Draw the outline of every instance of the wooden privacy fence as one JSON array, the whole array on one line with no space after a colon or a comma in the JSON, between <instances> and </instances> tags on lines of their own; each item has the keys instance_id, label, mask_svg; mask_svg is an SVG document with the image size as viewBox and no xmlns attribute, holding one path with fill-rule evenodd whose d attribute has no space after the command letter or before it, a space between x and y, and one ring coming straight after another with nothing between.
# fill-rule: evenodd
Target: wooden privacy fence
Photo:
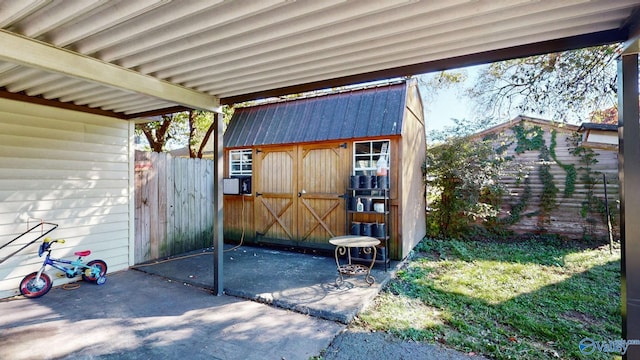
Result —
<instances>
[{"instance_id":1,"label":"wooden privacy fence","mask_svg":"<svg viewBox=\"0 0 640 360\"><path fill-rule=\"evenodd\" d=\"M213 222L213 160L182 158L174 158L166 153L135 152L135 263L137 264L212 246Z\"/></svg>"}]
</instances>

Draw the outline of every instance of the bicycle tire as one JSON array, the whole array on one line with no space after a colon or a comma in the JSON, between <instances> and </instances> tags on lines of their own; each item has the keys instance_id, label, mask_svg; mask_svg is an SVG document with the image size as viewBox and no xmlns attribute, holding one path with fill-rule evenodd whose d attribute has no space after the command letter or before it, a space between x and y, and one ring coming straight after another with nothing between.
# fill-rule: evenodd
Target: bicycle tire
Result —
<instances>
[{"instance_id":1,"label":"bicycle tire","mask_svg":"<svg viewBox=\"0 0 640 360\"><path fill-rule=\"evenodd\" d=\"M21 294L28 298L37 298L42 296L49 292L52 286L52 280L47 274L43 273L40 276L40 281L36 282L38 272L33 272L33 273L26 275L21 282L19 289Z\"/></svg>"},{"instance_id":2,"label":"bicycle tire","mask_svg":"<svg viewBox=\"0 0 640 360\"><path fill-rule=\"evenodd\" d=\"M104 277L106 275L107 269L107 263L102 260L93 260L87 263L88 267L92 268L96 266L100 268L100 272L97 275L92 273L90 276L85 273L82 274L82 278L84 281L97 283L97 281L100 277Z\"/></svg>"}]
</instances>

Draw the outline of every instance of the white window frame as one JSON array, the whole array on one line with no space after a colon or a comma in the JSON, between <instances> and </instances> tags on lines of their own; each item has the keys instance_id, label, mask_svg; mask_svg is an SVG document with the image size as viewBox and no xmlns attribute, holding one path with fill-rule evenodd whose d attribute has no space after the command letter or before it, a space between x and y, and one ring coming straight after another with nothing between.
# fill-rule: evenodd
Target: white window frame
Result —
<instances>
[{"instance_id":1,"label":"white window frame","mask_svg":"<svg viewBox=\"0 0 640 360\"><path fill-rule=\"evenodd\" d=\"M352 175L376 175L377 165L377 161L381 155L380 152L374 152L373 148L373 144L376 143L386 142L387 144L386 158L387 166L387 172L388 174L391 166L390 161L390 153L391 141L388 139L379 139L375 140L359 141L354 141L353 146L353 164ZM356 152L359 144L363 144L368 142L369 146L369 152L357 154ZM364 158L368 166L361 166Z\"/></svg>"},{"instance_id":2,"label":"white window frame","mask_svg":"<svg viewBox=\"0 0 640 360\"><path fill-rule=\"evenodd\" d=\"M234 150L229 150L229 176L252 176L252 149L236 149ZM234 170L234 165L237 165L239 170ZM247 160L246 155L250 155Z\"/></svg>"}]
</instances>

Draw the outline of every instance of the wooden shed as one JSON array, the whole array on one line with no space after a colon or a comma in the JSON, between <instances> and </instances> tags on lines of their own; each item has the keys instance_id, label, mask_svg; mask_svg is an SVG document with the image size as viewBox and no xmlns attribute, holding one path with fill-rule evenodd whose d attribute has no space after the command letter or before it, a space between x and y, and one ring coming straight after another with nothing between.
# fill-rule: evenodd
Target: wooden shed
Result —
<instances>
[{"instance_id":1,"label":"wooden shed","mask_svg":"<svg viewBox=\"0 0 640 360\"><path fill-rule=\"evenodd\" d=\"M390 225L389 256L393 259L402 259L426 235L425 214L425 193L421 167L425 157L426 142L422 103L416 81L402 81L394 83L287 100L237 109L224 136L226 169L224 205L225 217L224 232L226 240L293 246L302 248L333 249L328 241L331 237L348 234L347 198L351 175L375 175L377 160L382 156L388 160L389 211ZM376 221L375 214L362 213L358 221Z\"/></svg>"},{"instance_id":2,"label":"wooden shed","mask_svg":"<svg viewBox=\"0 0 640 360\"><path fill-rule=\"evenodd\" d=\"M524 116L518 117L474 135L475 139L493 140L497 154L512 161L511 170L501 179L507 190L503 198L501 219L512 230L519 233L547 233L560 235L575 239L607 238L608 232L606 205L609 206L614 235L618 237L618 202L619 196L617 148L617 126L586 123L579 126ZM608 195L605 199L605 178Z\"/></svg>"}]
</instances>

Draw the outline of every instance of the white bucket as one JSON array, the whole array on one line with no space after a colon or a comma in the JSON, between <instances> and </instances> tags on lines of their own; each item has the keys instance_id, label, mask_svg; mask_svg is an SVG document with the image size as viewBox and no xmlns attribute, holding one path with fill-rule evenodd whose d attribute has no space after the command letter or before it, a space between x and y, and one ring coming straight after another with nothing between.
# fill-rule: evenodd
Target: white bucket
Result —
<instances>
[{"instance_id":1,"label":"white bucket","mask_svg":"<svg viewBox=\"0 0 640 360\"><path fill-rule=\"evenodd\" d=\"M374 203L374 211L379 213L383 213L384 211L384 204L382 203Z\"/></svg>"}]
</instances>

